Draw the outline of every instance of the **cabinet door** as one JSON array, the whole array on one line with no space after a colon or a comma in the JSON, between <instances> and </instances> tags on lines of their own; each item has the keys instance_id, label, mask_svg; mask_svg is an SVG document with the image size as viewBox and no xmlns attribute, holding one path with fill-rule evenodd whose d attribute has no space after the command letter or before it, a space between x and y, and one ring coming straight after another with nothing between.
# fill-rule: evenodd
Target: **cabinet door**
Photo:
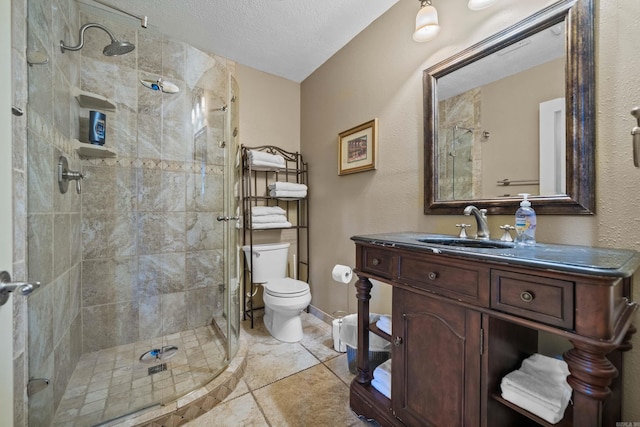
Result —
<instances>
[{"instance_id":1,"label":"cabinet door","mask_svg":"<svg viewBox=\"0 0 640 427\"><path fill-rule=\"evenodd\" d=\"M397 345L394 349L392 368L392 405L395 415L409 426L466 427L479 425L480 405L481 316L478 312L398 288L393 289L393 330Z\"/></svg>"}]
</instances>

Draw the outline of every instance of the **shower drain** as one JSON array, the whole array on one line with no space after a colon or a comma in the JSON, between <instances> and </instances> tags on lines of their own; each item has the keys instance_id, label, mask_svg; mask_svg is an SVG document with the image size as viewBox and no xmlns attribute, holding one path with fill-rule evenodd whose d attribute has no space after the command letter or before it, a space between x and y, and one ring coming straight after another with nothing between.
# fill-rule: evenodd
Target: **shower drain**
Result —
<instances>
[{"instance_id":1,"label":"shower drain","mask_svg":"<svg viewBox=\"0 0 640 427\"><path fill-rule=\"evenodd\" d=\"M165 346L160 349L153 349L148 351L144 353L140 356L139 360L144 363L152 363L158 361L166 360L174 356L178 350L178 346Z\"/></svg>"},{"instance_id":2,"label":"shower drain","mask_svg":"<svg viewBox=\"0 0 640 427\"><path fill-rule=\"evenodd\" d=\"M166 363L162 363L162 364L151 367L148 368L148 376L153 375L157 373L162 372L167 370L167 365Z\"/></svg>"}]
</instances>

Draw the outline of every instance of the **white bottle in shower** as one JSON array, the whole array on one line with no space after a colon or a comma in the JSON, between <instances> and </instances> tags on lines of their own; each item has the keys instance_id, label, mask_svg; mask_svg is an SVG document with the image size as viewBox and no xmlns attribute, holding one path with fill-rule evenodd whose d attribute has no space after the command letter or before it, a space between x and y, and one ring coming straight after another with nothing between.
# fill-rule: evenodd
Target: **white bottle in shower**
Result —
<instances>
[{"instance_id":1,"label":"white bottle in shower","mask_svg":"<svg viewBox=\"0 0 640 427\"><path fill-rule=\"evenodd\" d=\"M531 207L531 203L528 199L529 194L526 193L518 194L523 197L523 201L520 204L520 206L515 215L515 226L517 235L515 239L516 244L521 245L535 245L536 215L535 211Z\"/></svg>"}]
</instances>

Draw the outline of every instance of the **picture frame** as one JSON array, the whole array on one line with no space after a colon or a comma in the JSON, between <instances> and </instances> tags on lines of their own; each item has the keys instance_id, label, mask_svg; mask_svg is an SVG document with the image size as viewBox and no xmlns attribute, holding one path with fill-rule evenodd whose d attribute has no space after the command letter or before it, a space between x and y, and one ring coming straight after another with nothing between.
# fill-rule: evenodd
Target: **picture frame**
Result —
<instances>
[{"instance_id":1,"label":"picture frame","mask_svg":"<svg viewBox=\"0 0 640 427\"><path fill-rule=\"evenodd\" d=\"M338 175L344 175L376 169L377 153L377 132L378 118L369 121L345 131L339 133L338 142Z\"/></svg>"}]
</instances>

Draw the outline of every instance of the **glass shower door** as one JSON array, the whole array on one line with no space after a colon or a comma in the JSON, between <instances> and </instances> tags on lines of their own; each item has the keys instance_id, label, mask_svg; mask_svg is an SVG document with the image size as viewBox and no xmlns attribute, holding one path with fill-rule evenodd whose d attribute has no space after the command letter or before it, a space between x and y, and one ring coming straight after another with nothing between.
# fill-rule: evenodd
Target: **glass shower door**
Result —
<instances>
[{"instance_id":1,"label":"glass shower door","mask_svg":"<svg viewBox=\"0 0 640 427\"><path fill-rule=\"evenodd\" d=\"M126 18L101 9L71 1L69 10L46 0L28 0L28 48L47 54L49 61L28 68L28 92L25 165L27 198L26 219L27 279L40 281L43 285L28 298L27 366L29 426L67 425L74 426L98 425L147 408L156 408L204 386L226 368L237 349L239 326L237 247L235 221L216 222L217 215L235 216L235 158L238 145L230 127L237 128L237 103L230 100L238 91L235 81L231 84L229 64L223 59L162 35L156 28L139 29ZM97 22L137 45L135 51L114 58L101 54L105 34L90 29L82 51L61 53L53 49L62 38L69 44L77 40L80 24ZM84 155L91 109L76 96L81 93L81 99L108 99L105 147L112 157L92 157ZM81 193L71 184L65 194L59 190L55 173L61 155L67 157L69 169L83 173ZM179 92L169 93L150 89L140 82L161 78L178 86Z\"/></svg>"}]
</instances>

